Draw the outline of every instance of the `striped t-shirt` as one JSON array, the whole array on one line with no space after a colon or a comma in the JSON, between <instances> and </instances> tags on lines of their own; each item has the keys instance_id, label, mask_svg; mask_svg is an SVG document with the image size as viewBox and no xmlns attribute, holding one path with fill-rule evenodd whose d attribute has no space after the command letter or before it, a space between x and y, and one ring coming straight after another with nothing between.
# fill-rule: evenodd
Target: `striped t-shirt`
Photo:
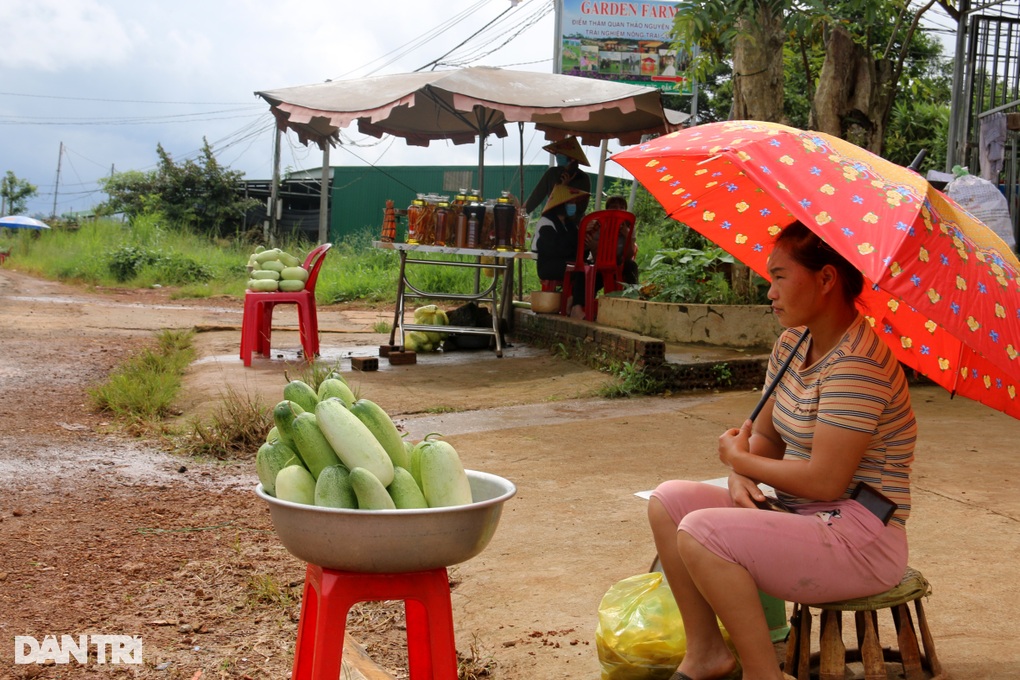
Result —
<instances>
[{"instance_id":1,"label":"striped t-shirt","mask_svg":"<svg viewBox=\"0 0 1020 680\"><path fill-rule=\"evenodd\" d=\"M811 366L804 366L808 343L802 345L772 397L774 402L773 421L786 446L784 459L810 459L815 423L820 422L856 431L872 433L871 441L849 485L841 497L848 498L858 483L863 481L878 489L899 506L890 522L903 527L910 512L910 475L916 436L916 421L911 405L908 386L903 370L887 346L879 339L863 316L859 316L829 354ZM768 367L768 385L805 330L802 326L785 330L774 348ZM795 505L811 501L779 492L782 501Z\"/></svg>"}]
</instances>

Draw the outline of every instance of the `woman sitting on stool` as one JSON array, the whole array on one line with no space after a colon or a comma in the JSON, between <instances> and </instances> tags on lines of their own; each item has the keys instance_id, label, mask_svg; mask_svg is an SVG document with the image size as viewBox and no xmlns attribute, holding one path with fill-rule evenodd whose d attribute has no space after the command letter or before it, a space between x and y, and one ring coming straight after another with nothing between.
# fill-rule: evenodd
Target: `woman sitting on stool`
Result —
<instances>
[{"instance_id":1,"label":"woman sitting on stool","mask_svg":"<svg viewBox=\"0 0 1020 680\"><path fill-rule=\"evenodd\" d=\"M537 254L536 269L545 290L563 281L567 264L574 261L577 254L578 230L572 219L577 213L579 202L588 200L590 193L564 185L556 185L553 189L540 218L536 225L531 250ZM578 280L576 273L572 284L576 287L579 280L583 290L583 272Z\"/></svg>"}]
</instances>

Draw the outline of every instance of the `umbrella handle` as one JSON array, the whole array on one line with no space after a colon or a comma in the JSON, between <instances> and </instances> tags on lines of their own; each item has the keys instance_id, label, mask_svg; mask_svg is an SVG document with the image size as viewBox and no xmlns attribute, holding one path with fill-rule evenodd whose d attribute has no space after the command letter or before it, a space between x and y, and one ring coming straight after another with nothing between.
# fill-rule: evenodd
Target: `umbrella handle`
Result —
<instances>
[{"instance_id":1,"label":"umbrella handle","mask_svg":"<svg viewBox=\"0 0 1020 680\"><path fill-rule=\"evenodd\" d=\"M810 334L806 329L804 333L800 338L795 345L793 349L780 367L772 382L768 385L761 398L749 417L752 422L756 419L765 404L772 394L788 368L797 351Z\"/></svg>"},{"instance_id":2,"label":"umbrella handle","mask_svg":"<svg viewBox=\"0 0 1020 680\"><path fill-rule=\"evenodd\" d=\"M909 169L913 170L918 173L921 164L925 158L927 154L927 149L922 148L918 153L914 159L909 166Z\"/></svg>"}]
</instances>

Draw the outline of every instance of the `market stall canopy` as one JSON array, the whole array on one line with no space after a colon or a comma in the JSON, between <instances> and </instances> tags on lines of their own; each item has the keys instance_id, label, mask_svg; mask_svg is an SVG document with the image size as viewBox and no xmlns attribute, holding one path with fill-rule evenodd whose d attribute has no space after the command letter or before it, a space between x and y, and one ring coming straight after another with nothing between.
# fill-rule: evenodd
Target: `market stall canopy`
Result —
<instances>
[{"instance_id":1,"label":"market stall canopy","mask_svg":"<svg viewBox=\"0 0 1020 680\"><path fill-rule=\"evenodd\" d=\"M584 144L593 145L605 139L616 139L625 144L638 143L643 135L664 133L676 129L689 115L663 108L660 92L654 88L573 76L477 66L454 70L399 74L322 83L255 92L269 103L280 129L292 129L303 143L316 142L320 147L337 142L339 130L357 122L359 132L377 137L387 133L405 139L410 145L427 146L432 140L450 140L456 144L470 143L491 134L506 137L505 123L533 123L550 141L576 134Z\"/></svg>"}]
</instances>

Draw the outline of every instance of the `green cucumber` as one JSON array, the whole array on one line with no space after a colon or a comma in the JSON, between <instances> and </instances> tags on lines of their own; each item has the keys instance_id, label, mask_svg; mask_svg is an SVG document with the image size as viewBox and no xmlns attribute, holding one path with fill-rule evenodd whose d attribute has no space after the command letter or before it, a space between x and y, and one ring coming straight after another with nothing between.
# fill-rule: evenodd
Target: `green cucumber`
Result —
<instances>
[{"instance_id":1,"label":"green cucumber","mask_svg":"<svg viewBox=\"0 0 1020 680\"><path fill-rule=\"evenodd\" d=\"M344 404L348 408L355 403L356 397L346 382L340 379L331 377L324 380L320 383L317 394L320 401L333 397L339 398Z\"/></svg>"},{"instance_id":2,"label":"green cucumber","mask_svg":"<svg viewBox=\"0 0 1020 680\"><path fill-rule=\"evenodd\" d=\"M290 280L280 280L278 283L278 290L285 292L298 292L304 290L306 284L302 281Z\"/></svg>"},{"instance_id":3,"label":"green cucumber","mask_svg":"<svg viewBox=\"0 0 1020 680\"><path fill-rule=\"evenodd\" d=\"M318 426L316 416L312 413L306 412L300 414L294 418L292 435L298 453L308 469L316 480L324 468L340 464L340 460Z\"/></svg>"},{"instance_id":4,"label":"green cucumber","mask_svg":"<svg viewBox=\"0 0 1020 680\"><path fill-rule=\"evenodd\" d=\"M272 248L255 253L254 257L259 264L270 260L275 260L279 259L280 250L276 248Z\"/></svg>"},{"instance_id":5,"label":"green cucumber","mask_svg":"<svg viewBox=\"0 0 1020 680\"><path fill-rule=\"evenodd\" d=\"M281 279L286 280L294 280L303 282L307 281L309 274L307 270L299 266L291 266L289 267L284 267L281 271Z\"/></svg>"},{"instance_id":6,"label":"green cucumber","mask_svg":"<svg viewBox=\"0 0 1020 680\"><path fill-rule=\"evenodd\" d=\"M365 468L357 467L350 469L349 480L357 499L359 509L368 510L392 510L397 509L394 501L378 477Z\"/></svg>"},{"instance_id":7,"label":"green cucumber","mask_svg":"<svg viewBox=\"0 0 1020 680\"><path fill-rule=\"evenodd\" d=\"M259 270L264 271L275 271L281 274L280 278L282 279L282 271L286 268L284 264L277 260L270 260L262 262L261 261Z\"/></svg>"},{"instance_id":8,"label":"green cucumber","mask_svg":"<svg viewBox=\"0 0 1020 680\"><path fill-rule=\"evenodd\" d=\"M250 274L250 278L256 280L266 280L279 281L280 277L280 272L269 269L256 269Z\"/></svg>"},{"instance_id":9,"label":"green cucumber","mask_svg":"<svg viewBox=\"0 0 1020 680\"><path fill-rule=\"evenodd\" d=\"M389 415L375 403L366 399L359 399L354 404L349 406L351 412L362 422L366 425L383 447L394 465L407 469L409 465L409 458L401 435Z\"/></svg>"},{"instance_id":10,"label":"green cucumber","mask_svg":"<svg viewBox=\"0 0 1020 680\"><path fill-rule=\"evenodd\" d=\"M273 292L278 290L278 282L270 279L255 279L253 278L248 280L246 287L249 290L257 292Z\"/></svg>"},{"instance_id":11,"label":"green cucumber","mask_svg":"<svg viewBox=\"0 0 1020 680\"><path fill-rule=\"evenodd\" d=\"M427 508L428 506L422 491L408 470L402 467L394 467L394 481L386 488L397 509L414 509Z\"/></svg>"},{"instance_id":12,"label":"green cucumber","mask_svg":"<svg viewBox=\"0 0 1020 680\"><path fill-rule=\"evenodd\" d=\"M278 472L275 485L276 497L282 500L309 505L314 505L315 480L307 469L302 466L294 465L289 465Z\"/></svg>"},{"instance_id":13,"label":"green cucumber","mask_svg":"<svg viewBox=\"0 0 1020 680\"><path fill-rule=\"evenodd\" d=\"M316 482L314 498L316 506L336 508L354 509L358 508L357 498L350 482L348 469L342 465L333 465L322 470Z\"/></svg>"},{"instance_id":14,"label":"green cucumber","mask_svg":"<svg viewBox=\"0 0 1020 680\"><path fill-rule=\"evenodd\" d=\"M315 391L306 383L300 380L296 379L288 382L283 391L283 395L284 399L292 401L301 406L304 411L313 412L319 400Z\"/></svg>"},{"instance_id":15,"label":"green cucumber","mask_svg":"<svg viewBox=\"0 0 1020 680\"><path fill-rule=\"evenodd\" d=\"M279 439L284 443L288 445L291 449L295 449L292 431L293 431L292 423L295 417L301 413L305 413L305 409L295 402L285 399L277 404L273 410L273 418L278 434Z\"/></svg>"},{"instance_id":16,"label":"green cucumber","mask_svg":"<svg viewBox=\"0 0 1020 680\"><path fill-rule=\"evenodd\" d=\"M421 448L420 461L421 486L429 508L465 505L473 502L469 481L458 454L454 447L447 442L439 440L427 440Z\"/></svg>"},{"instance_id":17,"label":"green cucumber","mask_svg":"<svg viewBox=\"0 0 1020 680\"><path fill-rule=\"evenodd\" d=\"M281 250L278 254L278 259L287 267L297 267L301 265L301 260L289 253Z\"/></svg>"},{"instance_id":18,"label":"green cucumber","mask_svg":"<svg viewBox=\"0 0 1020 680\"><path fill-rule=\"evenodd\" d=\"M419 487L422 488L421 469L420 465L422 448L428 440L428 434L426 438L412 447L408 455L408 470L412 475Z\"/></svg>"},{"instance_id":19,"label":"green cucumber","mask_svg":"<svg viewBox=\"0 0 1020 680\"><path fill-rule=\"evenodd\" d=\"M315 410L318 425L322 433L342 462L351 470L357 467L362 467L373 473L385 487L393 481L393 464L388 454L373 434L354 414L349 411L339 399L329 398L317 404Z\"/></svg>"},{"instance_id":20,"label":"green cucumber","mask_svg":"<svg viewBox=\"0 0 1020 680\"><path fill-rule=\"evenodd\" d=\"M271 443L265 443L258 450L256 456L256 472L264 490L270 495L276 495L276 477L280 470L297 461L294 451L281 441L277 440Z\"/></svg>"}]
</instances>

